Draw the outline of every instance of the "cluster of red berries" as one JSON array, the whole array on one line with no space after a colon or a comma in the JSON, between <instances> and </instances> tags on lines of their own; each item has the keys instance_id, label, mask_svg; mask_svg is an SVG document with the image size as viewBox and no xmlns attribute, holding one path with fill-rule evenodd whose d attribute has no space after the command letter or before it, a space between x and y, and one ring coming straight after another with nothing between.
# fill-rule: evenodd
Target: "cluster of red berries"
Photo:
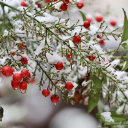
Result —
<instances>
[{"instance_id":1,"label":"cluster of red berries","mask_svg":"<svg viewBox=\"0 0 128 128\"><path fill-rule=\"evenodd\" d=\"M66 11L68 7L68 3L71 1L67 0L63 0L65 1L61 4L60 8L62 11ZM85 4L81 1L80 0L77 4L77 6L80 10L84 5Z\"/></svg>"},{"instance_id":2,"label":"cluster of red berries","mask_svg":"<svg viewBox=\"0 0 128 128\"><path fill-rule=\"evenodd\" d=\"M59 96L55 94L50 97L52 98L50 98L53 103L57 103L59 100ZM70 90L72 90L74 86L73 86L72 82L66 82L65 87L65 89ZM50 95L50 91L48 89L44 89L42 92L42 96L43 95L46 97Z\"/></svg>"},{"instance_id":3,"label":"cluster of red berries","mask_svg":"<svg viewBox=\"0 0 128 128\"><path fill-rule=\"evenodd\" d=\"M101 15L97 15L95 18L97 22L99 22L103 21L103 16ZM116 26L117 25L117 21L113 19L110 21L110 23L112 26ZM92 18L90 17L85 18L88 20L86 21L92 22ZM85 26L85 28L86 28L86 27Z\"/></svg>"},{"instance_id":4,"label":"cluster of red berries","mask_svg":"<svg viewBox=\"0 0 128 128\"><path fill-rule=\"evenodd\" d=\"M27 80L29 83L29 78L31 78L31 76L28 70L24 69L21 70L21 73L15 73L14 75L13 71L14 73L14 68L12 68L8 66L4 66L2 69L2 74L6 76L12 76L13 74L13 80L11 82L12 87L14 90L18 90L20 88L21 93L24 94L26 92L27 88Z\"/></svg>"},{"instance_id":5,"label":"cluster of red berries","mask_svg":"<svg viewBox=\"0 0 128 128\"><path fill-rule=\"evenodd\" d=\"M68 3L71 1L67 0L63 0L63 2L60 7L60 8L62 11L66 11L68 8ZM80 0L77 4L77 6L80 10L84 5L85 4L81 1ZM24 7L27 7L27 4L22 0L20 0L20 5ZM52 0L45 0L45 3L51 3L52 1ZM35 4L39 7L37 8L41 8L41 4L37 3ZM53 0L53 3L54 2L59 1L57 0Z\"/></svg>"},{"instance_id":6,"label":"cluster of red berries","mask_svg":"<svg viewBox=\"0 0 128 128\"><path fill-rule=\"evenodd\" d=\"M27 4L22 0L20 0L20 5L24 7L27 7ZM41 8L41 4L37 3L35 4L39 7L37 8ZM57 1L58 0L56 0L56 1Z\"/></svg>"}]
</instances>

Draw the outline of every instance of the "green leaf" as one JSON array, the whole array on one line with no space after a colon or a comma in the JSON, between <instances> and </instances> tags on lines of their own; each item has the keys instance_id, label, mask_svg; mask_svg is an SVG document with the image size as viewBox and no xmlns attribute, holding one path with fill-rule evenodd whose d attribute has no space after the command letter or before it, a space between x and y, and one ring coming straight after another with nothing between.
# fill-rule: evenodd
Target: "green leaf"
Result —
<instances>
[{"instance_id":1,"label":"green leaf","mask_svg":"<svg viewBox=\"0 0 128 128\"><path fill-rule=\"evenodd\" d=\"M128 52L125 57L126 63L124 69L121 70L124 71L128 68Z\"/></svg>"},{"instance_id":2,"label":"green leaf","mask_svg":"<svg viewBox=\"0 0 128 128\"><path fill-rule=\"evenodd\" d=\"M93 75L91 79L92 79L93 85L91 88L91 92L89 94L88 110L88 113L90 113L98 103L100 97L100 93L102 85L102 83L100 79L95 75Z\"/></svg>"},{"instance_id":3,"label":"green leaf","mask_svg":"<svg viewBox=\"0 0 128 128\"><path fill-rule=\"evenodd\" d=\"M84 22L85 20L86 22L86 18L85 15L82 11L78 11L80 12Z\"/></svg>"},{"instance_id":4,"label":"green leaf","mask_svg":"<svg viewBox=\"0 0 128 128\"><path fill-rule=\"evenodd\" d=\"M124 116L126 115L121 114L121 115L116 113L116 111L109 111L111 112L111 116L114 120L114 122L119 123L120 122L124 122L128 120L128 117Z\"/></svg>"},{"instance_id":5,"label":"green leaf","mask_svg":"<svg viewBox=\"0 0 128 128\"><path fill-rule=\"evenodd\" d=\"M127 43L122 43L124 44L121 44L124 49L127 49Z\"/></svg>"},{"instance_id":6,"label":"green leaf","mask_svg":"<svg viewBox=\"0 0 128 128\"><path fill-rule=\"evenodd\" d=\"M128 38L128 25L126 13L123 8L124 14L124 19L123 32L121 39L121 44L124 40L125 42Z\"/></svg>"},{"instance_id":7,"label":"green leaf","mask_svg":"<svg viewBox=\"0 0 128 128\"><path fill-rule=\"evenodd\" d=\"M1 107L0 108L0 121L2 121L4 109Z\"/></svg>"}]
</instances>

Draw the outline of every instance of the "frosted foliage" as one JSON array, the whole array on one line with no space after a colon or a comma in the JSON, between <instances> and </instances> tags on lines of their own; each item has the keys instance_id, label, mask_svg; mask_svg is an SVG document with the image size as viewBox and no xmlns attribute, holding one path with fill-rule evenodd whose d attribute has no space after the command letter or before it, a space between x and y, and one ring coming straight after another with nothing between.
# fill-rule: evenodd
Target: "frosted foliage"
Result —
<instances>
[{"instance_id":1,"label":"frosted foliage","mask_svg":"<svg viewBox=\"0 0 128 128\"><path fill-rule=\"evenodd\" d=\"M111 112L102 112L104 113L100 113L102 114L100 115L104 117L106 122L114 122L114 119L112 119L111 114Z\"/></svg>"},{"instance_id":2,"label":"frosted foliage","mask_svg":"<svg viewBox=\"0 0 128 128\"><path fill-rule=\"evenodd\" d=\"M66 91L64 87L66 82L69 81L73 83L74 88L68 92L67 98L74 96L76 89L79 85L79 80L83 79L80 86L82 88L87 87L81 94L92 91L90 87L94 87L94 84L91 78L94 75L100 79L102 83L101 92L103 98L108 98L108 94L112 100L110 101L112 105L117 107L117 112L119 113L123 110L124 104L127 100L125 99L128 98L128 93L126 89L128 82L128 73L124 71L118 71L114 68L119 65L124 66L126 63L121 63L120 59L115 59L113 55L108 55L106 51L98 44L99 39L96 38L98 32L108 33L103 39L109 35L111 35L108 30L105 30L104 27L99 28L100 24L91 24L90 29L83 28L83 20L76 5L79 0L70 0L71 4L69 7L69 15L67 15L67 12L60 11L60 6L63 1L53 2L56 11L50 6L44 6L47 5L44 1L40 1L41 6L42 4L42 9L40 9L36 6L34 1L32 2L33 8L29 10L25 7L20 6L20 1L8 0L4 0L7 4L11 5L17 8L9 12L9 7L5 7L5 12L10 20L10 22L13 26L13 30L9 31L5 29L3 34L3 38L7 36L7 37L12 38L10 43L8 39L7 42L2 44L4 49L3 48L0 52L3 56L0 60L0 64L3 66L8 64L12 67L16 67L14 73L19 72L19 74L23 68L29 70L30 74L34 76L38 72L40 72L40 77L35 76L38 80L37 83L41 89L44 84L48 87L52 94L58 93L58 89L63 93ZM11 77L2 76L0 87L6 85L10 87ZM111 113L107 112L102 114L106 121L110 122L114 120L110 117ZM68 17L74 14L80 16L80 22L77 23L77 17L73 19L63 17L63 15ZM27 57L28 62L25 67L21 61L21 57ZM55 65L59 62L63 62L63 66L61 70L57 69ZM76 35L81 37L80 43L75 43L74 38ZM0 6L0 16L3 16L3 12ZM88 57L94 55L95 57L94 61ZM25 93L27 90L21 90L21 93ZM127 105L125 105L126 109L126 113L128 112ZM71 54L71 57L68 58L67 54ZM27 5L30 5L29 1L26 1ZM25 47L20 48L21 43ZM15 56L12 56L11 53L15 53ZM118 106L122 103L123 101L123 106ZM99 33L100 36L104 33ZM56 80L59 83L55 84ZM111 87L115 89L111 90ZM118 34L116 32L115 36Z\"/></svg>"}]
</instances>

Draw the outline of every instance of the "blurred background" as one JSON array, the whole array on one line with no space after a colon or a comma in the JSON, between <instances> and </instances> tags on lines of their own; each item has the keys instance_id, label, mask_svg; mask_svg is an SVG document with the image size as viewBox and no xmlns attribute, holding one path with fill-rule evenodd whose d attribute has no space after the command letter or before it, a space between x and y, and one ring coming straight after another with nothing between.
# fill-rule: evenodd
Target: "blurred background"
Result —
<instances>
[{"instance_id":1,"label":"blurred background","mask_svg":"<svg viewBox=\"0 0 128 128\"><path fill-rule=\"evenodd\" d=\"M87 106L82 103L73 105L67 104L61 100L61 95L58 91L59 98L60 96L60 101L55 105L52 103L49 96L45 98L42 94L42 92L39 88L35 83L28 85L28 91L24 94L22 95L19 90L15 92L5 81L4 86L0 86L0 92L1 98L0 103L1 105L4 109L4 116L2 122L0 122L0 127L9 128L79 128L97 128L99 125L99 123L95 116L95 114L98 110L96 108L90 113L92 114L87 114ZM82 11L90 16L94 19L95 13L105 15L107 11L109 13L108 18L106 15L106 20L112 19L113 18L117 20L119 26L123 24L123 20L124 16L122 9L123 7L128 14L128 7L127 9L128 1L126 0L83 0L83 2L88 2L88 4L84 6L81 10ZM115 48L119 45L119 41L120 40L116 41L112 38L110 43L110 41L106 41L105 45L103 48L105 49L109 47L110 48ZM41 73L37 72L37 76L36 77L37 81L40 80ZM107 106L103 106L105 110L109 110ZM43 88L46 88L44 84ZM19 0L16 1L19 3Z\"/></svg>"}]
</instances>

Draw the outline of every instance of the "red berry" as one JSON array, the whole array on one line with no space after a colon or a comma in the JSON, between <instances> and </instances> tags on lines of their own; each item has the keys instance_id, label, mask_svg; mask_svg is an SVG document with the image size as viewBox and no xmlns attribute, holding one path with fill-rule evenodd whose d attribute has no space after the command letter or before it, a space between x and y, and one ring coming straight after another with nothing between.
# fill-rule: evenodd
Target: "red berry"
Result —
<instances>
[{"instance_id":1,"label":"red berry","mask_svg":"<svg viewBox=\"0 0 128 128\"><path fill-rule=\"evenodd\" d=\"M6 76L10 76L13 75L13 69L12 68L8 66L4 66L2 69L2 74Z\"/></svg>"},{"instance_id":2,"label":"red berry","mask_svg":"<svg viewBox=\"0 0 128 128\"><path fill-rule=\"evenodd\" d=\"M99 41L100 46L104 46L104 44L105 44L103 40L102 39L100 40Z\"/></svg>"},{"instance_id":3,"label":"red berry","mask_svg":"<svg viewBox=\"0 0 128 128\"><path fill-rule=\"evenodd\" d=\"M73 42L76 43L80 44L81 40L81 37L80 36L77 36L73 37Z\"/></svg>"},{"instance_id":4,"label":"red berry","mask_svg":"<svg viewBox=\"0 0 128 128\"><path fill-rule=\"evenodd\" d=\"M25 45L23 44L19 44L19 49L21 49L21 50L25 48Z\"/></svg>"},{"instance_id":5,"label":"red berry","mask_svg":"<svg viewBox=\"0 0 128 128\"><path fill-rule=\"evenodd\" d=\"M27 82L21 82L20 85L20 90L22 94L26 93L27 87Z\"/></svg>"},{"instance_id":6,"label":"red berry","mask_svg":"<svg viewBox=\"0 0 128 128\"><path fill-rule=\"evenodd\" d=\"M28 61L26 57L22 57L24 58L21 58L21 62L24 64L27 64Z\"/></svg>"},{"instance_id":7,"label":"red berry","mask_svg":"<svg viewBox=\"0 0 128 128\"><path fill-rule=\"evenodd\" d=\"M112 26L116 26L117 22L116 20L111 20L110 23Z\"/></svg>"},{"instance_id":8,"label":"red berry","mask_svg":"<svg viewBox=\"0 0 128 128\"><path fill-rule=\"evenodd\" d=\"M20 0L20 5L24 7L28 7L27 6L24 1Z\"/></svg>"},{"instance_id":9,"label":"red berry","mask_svg":"<svg viewBox=\"0 0 128 128\"><path fill-rule=\"evenodd\" d=\"M13 80L11 82L12 87L14 90L18 90L20 86L19 87L20 84L21 83Z\"/></svg>"},{"instance_id":10,"label":"red berry","mask_svg":"<svg viewBox=\"0 0 128 128\"><path fill-rule=\"evenodd\" d=\"M89 21L85 21L83 25L85 28L89 28L90 26L90 22Z\"/></svg>"},{"instance_id":11,"label":"red berry","mask_svg":"<svg viewBox=\"0 0 128 128\"><path fill-rule=\"evenodd\" d=\"M103 38L103 33L99 33L97 36L97 38L100 38L100 40L102 36ZM102 32L100 29L99 32Z\"/></svg>"},{"instance_id":12,"label":"red berry","mask_svg":"<svg viewBox=\"0 0 128 128\"><path fill-rule=\"evenodd\" d=\"M97 22L101 22L103 20L103 16L101 15L97 15L96 18Z\"/></svg>"},{"instance_id":13,"label":"red berry","mask_svg":"<svg viewBox=\"0 0 128 128\"><path fill-rule=\"evenodd\" d=\"M13 80L19 82L23 79L22 78L21 74L17 73L16 72L13 76Z\"/></svg>"},{"instance_id":14,"label":"red berry","mask_svg":"<svg viewBox=\"0 0 128 128\"><path fill-rule=\"evenodd\" d=\"M37 3L35 4L39 7L37 8L41 8L41 4Z\"/></svg>"},{"instance_id":15,"label":"red berry","mask_svg":"<svg viewBox=\"0 0 128 128\"><path fill-rule=\"evenodd\" d=\"M71 53L67 54L67 58L71 58L71 54L69 54Z\"/></svg>"},{"instance_id":16,"label":"red berry","mask_svg":"<svg viewBox=\"0 0 128 128\"><path fill-rule=\"evenodd\" d=\"M42 93L45 97L49 96L50 92L48 89L44 89L42 92Z\"/></svg>"},{"instance_id":17,"label":"red berry","mask_svg":"<svg viewBox=\"0 0 128 128\"><path fill-rule=\"evenodd\" d=\"M66 4L69 3L69 0L64 0L64 1Z\"/></svg>"},{"instance_id":18,"label":"red berry","mask_svg":"<svg viewBox=\"0 0 128 128\"><path fill-rule=\"evenodd\" d=\"M87 18L86 17L87 21L92 22L92 18L88 17Z\"/></svg>"},{"instance_id":19,"label":"red berry","mask_svg":"<svg viewBox=\"0 0 128 128\"><path fill-rule=\"evenodd\" d=\"M27 78L31 78L31 75L28 71L27 76Z\"/></svg>"},{"instance_id":20,"label":"red berry","mask_svg":"<svg viewBox=\"0 0 128 128\"><path fill-rule=\"evenodd\" d=\"M63 63L62 62L58 62L56 65L56 69L59 70L61 70L63 67Z\"/></svg>"},{"instance_id":21,"label":"red berry","mask_svg":"<svg viewBox=\"0 0 128 128\"><path fill-rule=\"evenodd\" d=\"M84 5L85 4L81 1L79 1L77 5L77 6L80 10Z\"/></svg>"},{"instance_id":22,"label":"red berry","mask_svg":"<svg viewBox=\"0 0 128 128\"><path fill-rule=\"evenodd\" d=\"M62 11L66 11L68 7L65 3L62 3L60 7L60 8Z\"/></svg>"},{"instance_id":23,"label":"red berry","mask_svg":"<svg viewBox=\"0 0 128 128\"><path fill-rule=\"evenodd\" d=\"M88 57L90 61L92 61L97 57L94 55L89 55Z\"/></svg>"},{"instance_id":24,"label":"red berry","mask_svg":"<svg viewBox=\"0 0 128 128\"><path fill-rule=\"evenodd\" d=\"M65 84L65 88L68 90L72 90L74 86L73 86L72 82L68 82Z\"/></svg>"},{"instance_id":25,"label":"red berry","mask_svg":"<svg viewBox=\"0 0 128 128\"><path fill-rule=\"evenodd\" d=\"M28 75L28 70L24 69L22 69L21 74L22 77L27 77Z\"/></svg>"},{"instance_id":26,"label":"red berry","mask_svg":"<svg viewBox=\"0 0 128 128\"><path fill-rule=\"evenodd\" d=\"M16 55L14 54L16 53L11 53L12 56Z\"/></svg>"},{"instance_id":27,"label":"red berry","mask_svg":"<svg viewBox=\"0 0 128 128\"><path fill-rule=\"evenodd\" d=\"M53 103L57 103L59 100L59 96L57 95L53 95L51 96L51 100Z\"/></svg>"}]
</instances>

